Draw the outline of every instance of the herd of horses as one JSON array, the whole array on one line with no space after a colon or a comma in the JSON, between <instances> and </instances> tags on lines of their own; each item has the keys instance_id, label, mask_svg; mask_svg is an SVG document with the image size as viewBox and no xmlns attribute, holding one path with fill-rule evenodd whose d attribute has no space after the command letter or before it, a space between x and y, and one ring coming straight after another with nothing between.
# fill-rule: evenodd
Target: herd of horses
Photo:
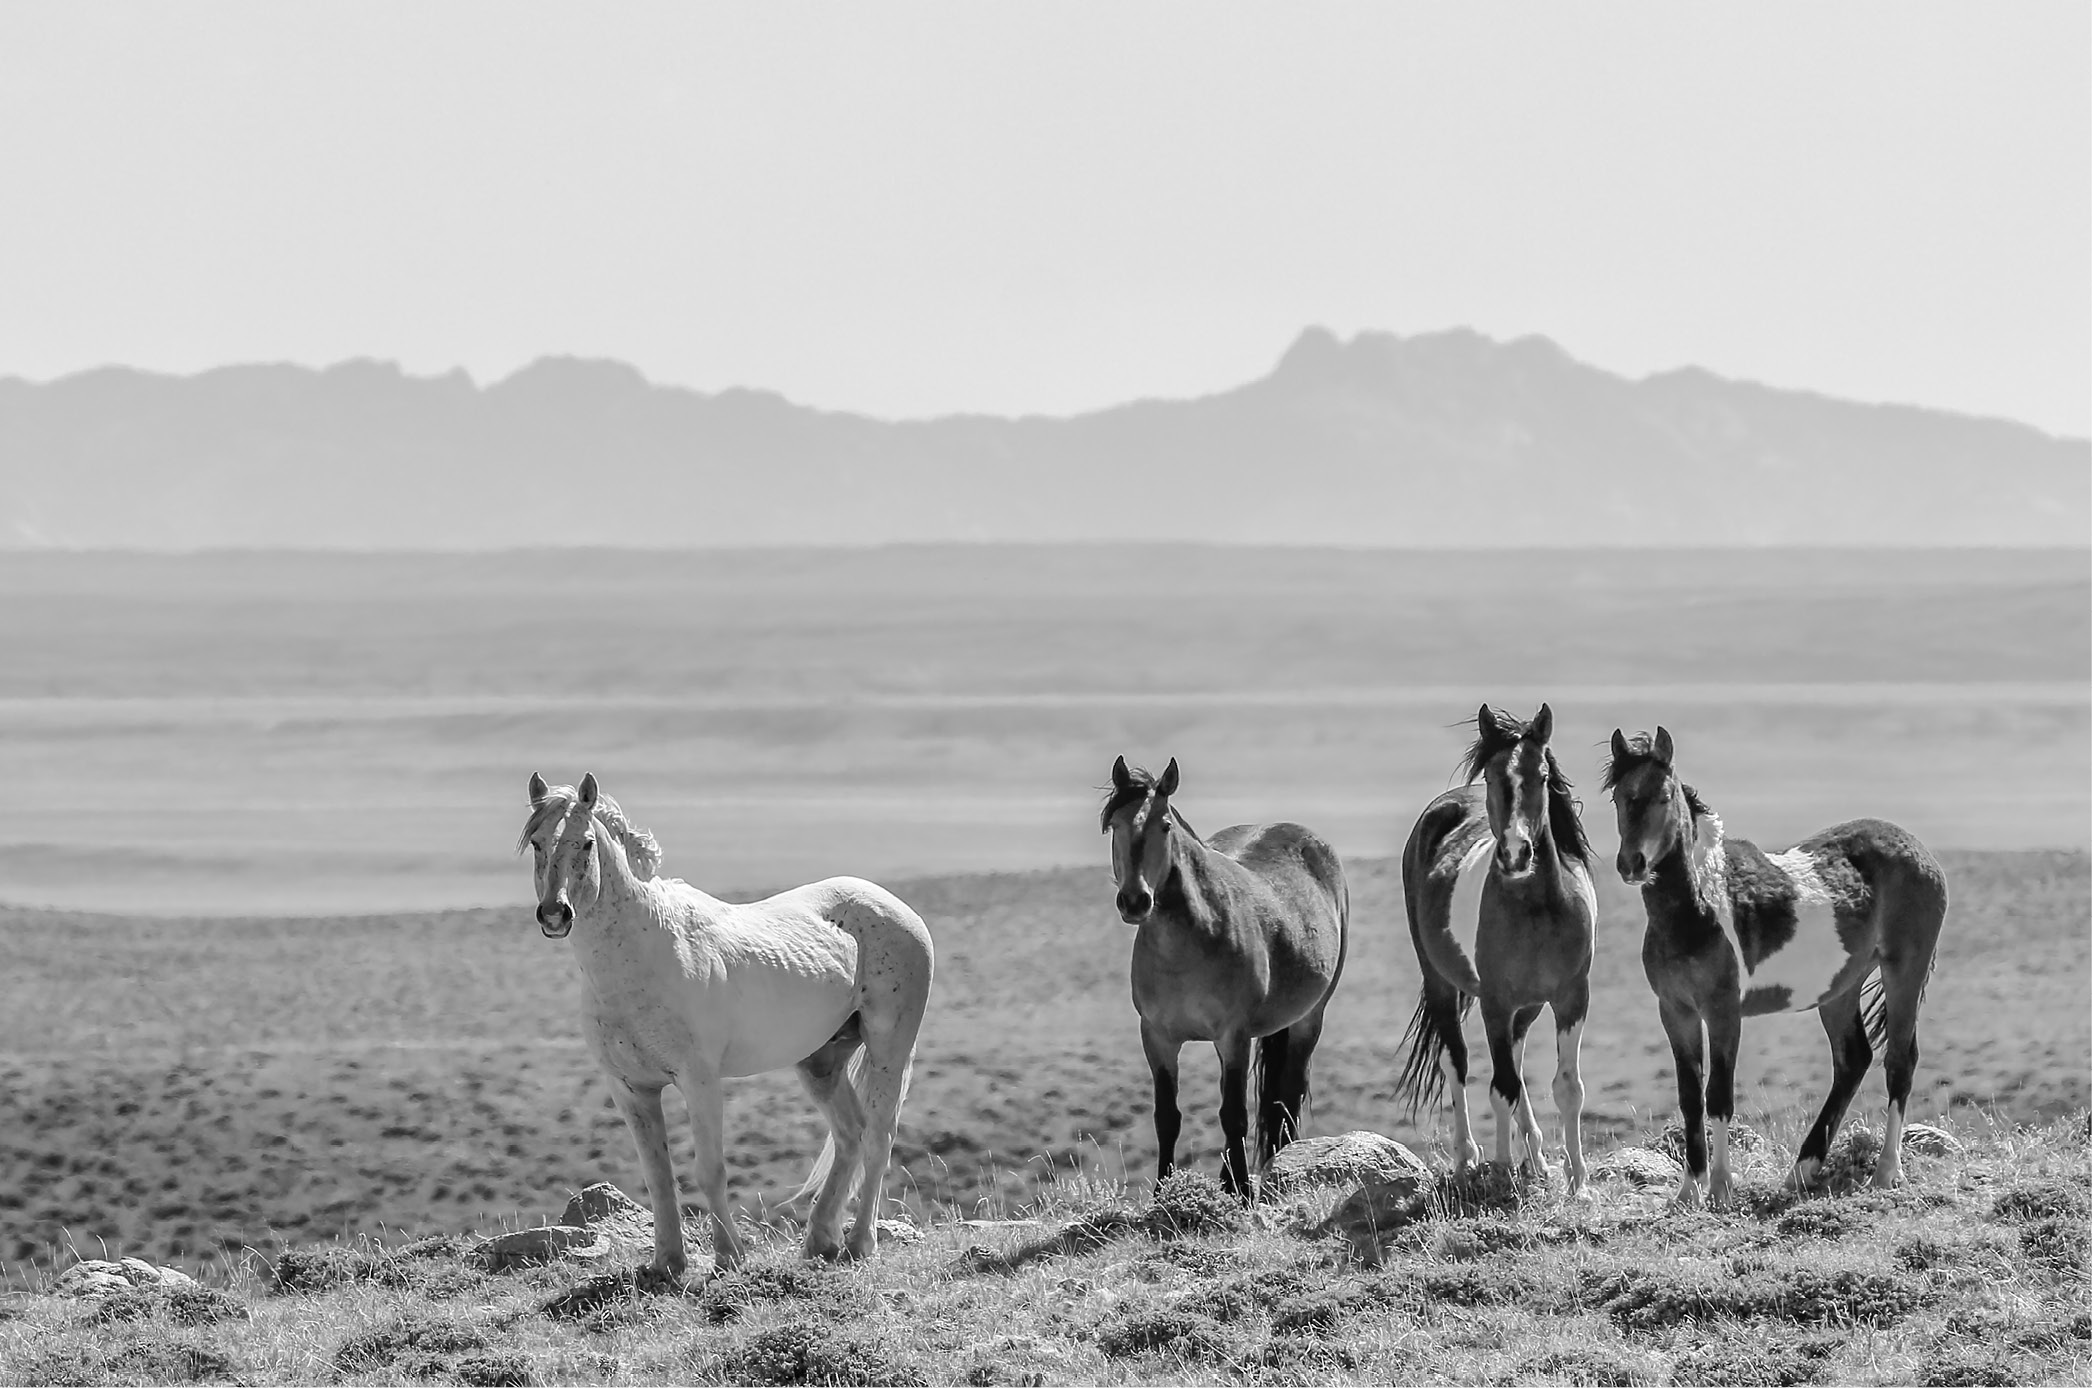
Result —
<instances>
[{"instance_id":1,"label":"herd of horses","mask_svg":"<svg viewBox=\"0 0 2092 1388\"><path fill-rule=\"evenodd\" d=\"M660 849L588 775L574 788L531 776L522 847L533 851L538 923L547 938L569 938L584 980L584 1033L635 1141L654 1212L654 1270L680 1277L687 1261L661 1092L674 1083L686 1098L717 1266L737 1266L745 1251L726 1204L722 1080L794 1067L830 1130L799 1196L813 1195L803 1250L815 1259L874 1255L891 1148L933 979L933 943L921 917L891 893L863 879L835 877L749 904L728 904L658 872ZM1832 1049L1832 1087L1796 1158L1789 1182L1811 1188L1877 1044L1886 1046L1887 1126L1873 1181L1895 1185L1917 1053L1917 1015L1948 905L1943 871L1913 835L1880 819L1840 823L1777 855L1735 838L1676 769L1674 738L1660 725L1652 736L1613 732L1602 781L1615 807L1620 878L1640 890L1647 918L1642 959L1674 1057L1687 1151L1680 1203L1729 1200L1727 1143L1743 1017L1777 1011L1817 1011ZM1253 1200L1249 1094L1254 1082L1258 1169L1297 1133L1309 1095L1311 1060L1350 945L1349 897L1339 855L1309 828L1286 822L1232 826L1202 839L1177 807L1178 763L1152 776L1119 758L1099 820L1110 841L1117 913L1134 930L1130 983L1153 1081L1159 1179L1172 1171L1179 1129L1178 1058L1185 1042L1212 1043L1220 1059L1225 1188ZM1402 853L1402 892L1423 981L1398 1088L1412 1110L1450 1098L1456 1169L1479 1161L1467 1104L1466 1014L1478 1002L1490 1054L1496 1163L1548 1176L1542 1133L1520 1076L1523 1039L1544 1008L1553 1015L1568 1193L1585 1192L1580 1055L1597 918L1590 845L1554 750L1551 708L1526 721L1483 704L1463 766L1467 780L1423 807ZM858 1216L845 1236L842 1219L854 1190Z\"/></svg>"}]
</instances>

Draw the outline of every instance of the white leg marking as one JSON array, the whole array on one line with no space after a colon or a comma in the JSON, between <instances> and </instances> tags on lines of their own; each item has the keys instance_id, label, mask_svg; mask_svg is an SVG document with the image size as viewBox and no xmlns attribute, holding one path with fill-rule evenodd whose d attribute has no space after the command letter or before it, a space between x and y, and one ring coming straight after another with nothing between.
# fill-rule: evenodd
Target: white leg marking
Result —
<instances>
[{"instance_id":1,"label":"white leg marking","mask_svg":"<svg viewBox=\"0 0 2092 1388\"><path fill-rule=\"evenodd\" d=\"M1442 1052L1439 1063L1451 1101L1455 1142L1454 1167L1456 1171L1473 1165L1479 1159L1479 1150L1473 1136L1466 1087L1458 1079L1451 1056Z\"/></svg>"},{"instance_id":2,"label":"white leg marking","mask_svg":"<svg viewBox=\"0 0 2092 1388\"><path fill-rule=\"evenodd\" d=\"M1489 1091L1495 1130L1495 1162L1508 1169L1514 1166L1513 1141L1513 1130L1514 1118L1512 1107L1492 1081Z\"/></svg>"},{"instance_id":3,"label":"white leg marking","mask_svg":"<svg viewBox=\"0 0 2092 1388\"><path fill-rule=\"evenodd\" d=\"M1711 1118L1708 1122L1709 1152L1709 1203L1715 1206L1724 1206L1729 1202L1732 1189L1731 1175L1728 1162L1729 1122Z\"/></svg>"},{"instance_id":4,"label":"white leg marking","mask_svg":"<svg viewBox=\"0 0 2092 1388\"><path fill-rule=\"evenodd\" d=\"M1884 1127L1883 1145L1873 1176L1873 1186L1885 1189L1894 1187L1901 1181L1901 1150L1905 1117L1903 1106L1892 1102L1886 1108Z\"/></svg>"},{"instance_id":5,"label":"white leg marking","mask_svg":"<svg viewBox=\"0 0 2092 1388\"><path fill-rule=\"evenodd\" d=\"M1563 1130L1568 1170L1568 1194L1573 1198L1579 1196L1585 1188L1586 1169L1581 1141L1580 1128L1585 1091L1580 1075L1580 1041L1583 1025L1581 1021L1557 1033L1557 1069L1554 1084L1554 1096Z\"/></svg>"}]
</instances>

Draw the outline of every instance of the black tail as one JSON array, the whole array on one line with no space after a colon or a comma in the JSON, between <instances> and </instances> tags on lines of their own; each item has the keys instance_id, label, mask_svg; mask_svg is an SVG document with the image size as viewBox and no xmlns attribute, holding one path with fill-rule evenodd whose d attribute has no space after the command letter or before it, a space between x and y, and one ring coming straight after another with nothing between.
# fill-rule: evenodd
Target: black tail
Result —
<instances>
[{"instance_id":1,"label":"black tail","mask_svg":"<svg viewBox=\"0 0 2092 1388\"><path fill-rule=\"evenodd\" d=\"M1294 1139L1307 1116L1310 1097L1309 1066L1304 1063L1297 1067L1297 1080L1290 1062L1291 1029L1286 1027L1259 1040L1253 1064L1256 1111L1257 1168L1261 1170L1278 1150Z\"/></svg>"},{"instance_id":2,"label":"black tail","mask_svg":"<svg viewBox=\"0 0 2092 1388\"><path fill-rule=\"evenodd\" d=\"M1413 1116L1427 1106L1435 1106L1445 1099L1445 1078L1441 1061L1448 1048L1448 1039L1432 1006L1428 990L1421 998L1403 1039L1409 1051L1396 1081L1396 1096ZM1472 996L1455 990L1452 994L1456 1019L1464 1019L1473 1001Z\"/></svg>"}]
</instances>

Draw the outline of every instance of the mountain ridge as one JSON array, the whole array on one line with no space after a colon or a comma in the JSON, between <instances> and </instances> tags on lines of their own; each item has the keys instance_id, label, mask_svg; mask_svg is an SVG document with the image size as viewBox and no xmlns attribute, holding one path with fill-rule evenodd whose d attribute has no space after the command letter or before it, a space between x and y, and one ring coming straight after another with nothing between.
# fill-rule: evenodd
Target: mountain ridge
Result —
<instances>
[{"instance_id":1,"label":"mountain ridge","mask_svg":"<svg viewBox=\"0 0 2092 1388\"><path fill-rule=\"evenodd\" d=\"M1144 398L1066 416L958 413L900 421L800 405L771 390L660 385L617 359L546 356L483 386L461 369L424 377L367 357L318 368L276 363L230 365L183 377L110 366L40 384L0 378L0 545L164 549L234 547L388 549L624 544L652 547L972 541L1186 541L1427 547L1751 545L2085 545L2092 500L2092 442L2050 436L2030 425L1908 405L1861 403L1678 368L1631 379L1582 362L1544 336L1500 342L1467 328L1410 336L1308 328L1263 376L1221 391L1183 399Z\"/></svg>"}]
</instances>

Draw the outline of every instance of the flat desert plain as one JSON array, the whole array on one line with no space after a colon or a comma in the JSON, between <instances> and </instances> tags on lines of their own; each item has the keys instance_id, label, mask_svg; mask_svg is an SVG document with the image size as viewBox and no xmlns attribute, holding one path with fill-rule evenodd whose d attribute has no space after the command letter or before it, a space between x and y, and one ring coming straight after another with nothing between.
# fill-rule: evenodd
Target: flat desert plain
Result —
<instances>
[{"instance_id":1,"label":"flat desert plain","mask_svg":"<svg viewBox=\"0 0 2092 1388\"><path fill-rule=\"evenodd\" d=\"M446 556L0 555L0 739L11 775L0 835L0 1257L43 1266L101 1245L176 1259L355 1230L480 1228L541 1219L573 1188L602 1178L640 1189L628 1142L578 1041L573 963L528 922L528 870L512 856L529 771L568 781L591 769L666 846L666 870L734 898L836 871L877 876L916 904L938 937L939 984L902 1133L900 1197L919 1206L1010 1209L1071 1165L1141 1175L1152 1159L1147 1090L1094 808L1112 756L1184 765L1183 807L1199 827L1289 817L1323 828L1345 854L1354 888L1354 951L1317 1066L1314 1130L1371 1127L1432 1147L1443 1125L1396 1112L1389 1091L1416 984L1393 858L1418 807L1447 784L1476 704L1554 705L1559 747L1605 870L1616 843L1595 773L1611 727L1670 726L1685 770L1738 834L1777 846L1856 813L1896 818L1940 851L1955 901L1924 1019L1920 1112L1964 1104L2031 1119L2087 1104L2092 585L2084 552L1395 554L1163 548L946 548L839 552ZM1668 1057L1638 963L1639 903L1601 869L1603 928L1585 1061L1594 1139L1659 1126L1672 1104ZM819 1129L789 1076L737 1083L729 1112L735 1197L758 1209L799 1182ZM1784 1115L1820 1100L1829 1064L1812 1016L1753 1023L1742 1077L1746 1112ZM1218 1075L1209 1055L1186 1057L1189 1155L1211 1165ZM1544 1114L1553 1052L1543 1025L1525 1059Z\"/></svg>"}]
</instances>

